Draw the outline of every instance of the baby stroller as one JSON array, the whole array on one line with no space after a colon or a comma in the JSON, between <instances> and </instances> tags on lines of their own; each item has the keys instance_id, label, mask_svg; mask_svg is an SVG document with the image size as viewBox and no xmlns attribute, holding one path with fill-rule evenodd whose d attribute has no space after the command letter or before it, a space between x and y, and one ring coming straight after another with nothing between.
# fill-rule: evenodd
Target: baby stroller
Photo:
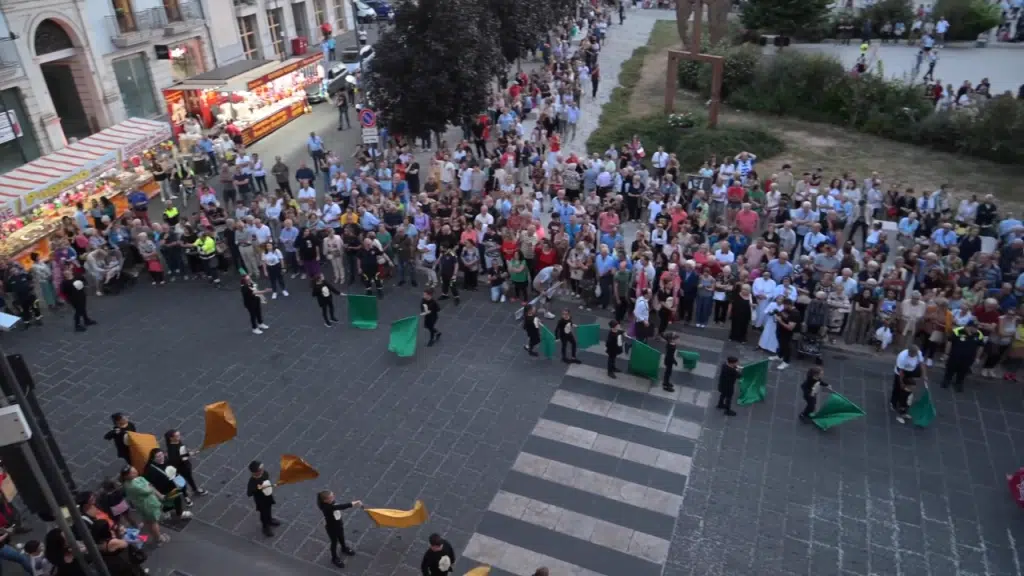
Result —
<instances>
[{"instance_id":1,"label":"baby stroller","mask_svg":"<svg viewBox=\"0 0 1024 576\"><path fill-rule=\"evenodd\" d=\"M820 358L822 341L828 317L828 306L825 300L815 299L808 304L804 317L802 336L797 347L797 352L800 357Z\"/></svg>"}]
</instances>

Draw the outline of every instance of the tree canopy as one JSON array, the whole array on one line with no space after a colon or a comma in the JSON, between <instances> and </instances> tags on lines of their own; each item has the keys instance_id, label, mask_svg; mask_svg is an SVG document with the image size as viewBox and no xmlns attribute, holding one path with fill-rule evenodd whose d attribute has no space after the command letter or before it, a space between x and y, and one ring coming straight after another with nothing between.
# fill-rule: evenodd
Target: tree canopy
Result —
<instances>
[{"instance_id":1,"label":"tree canopy","mask_svg":"<svg viewBox=\"0 0 1024 576\"><path fill-rule=\"evenodd\" d=\"M443 132L448 124L461 125L486 108L491 91L491 81L506 65L496 39L498 35L498 21L485 4L468 0L402 0L396 10L395 23L375 45L376 56L366 70L367 96L392 132L419 135L429 130Z\"/></svg>"},{"instance_id":2,"label":"tree canopy","mask_svg":"<svg viewBox=\"0 0 1024 576\"><path fill-rule=\"evenodd\" d=\"M800 32L815 29L825 22L830 15L832 0L746 0L742 5L741 19L744 26L749 29L758 30L764 33L773 33L791 36L798 36Z\"/></svg>"}]
</instances>

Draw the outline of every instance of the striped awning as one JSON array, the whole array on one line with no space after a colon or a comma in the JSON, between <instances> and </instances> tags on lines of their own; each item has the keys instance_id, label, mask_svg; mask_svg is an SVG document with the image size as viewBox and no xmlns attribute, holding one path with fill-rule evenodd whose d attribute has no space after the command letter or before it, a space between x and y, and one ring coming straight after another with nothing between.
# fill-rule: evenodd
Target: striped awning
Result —
<instances>
[{"instance_id":1,"label":"striped awning","mask_svg":"<svg viewBox=\"0 0 1024 576\"><path fill-rule=\"evenodd\" d=\"M169 123L137 118L132 118L67 146L60 150L33 161L0 176L0 200L21 198L25 200L23 208L27 209L53 198L92 176L100 174L160 143L171 139L171 129Z\"/></svg>"}]
</instances>

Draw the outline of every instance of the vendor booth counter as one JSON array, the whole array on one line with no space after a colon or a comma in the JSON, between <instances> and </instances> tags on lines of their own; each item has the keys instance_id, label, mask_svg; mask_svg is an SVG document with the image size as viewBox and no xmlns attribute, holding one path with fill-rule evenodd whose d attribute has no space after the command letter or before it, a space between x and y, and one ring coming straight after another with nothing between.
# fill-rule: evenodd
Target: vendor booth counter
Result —
<instances>
[{"instance_id":1,"label":"vendor booth counter","mask_svg":"<svg viewBox=\"0 0 1024 576\"><path fill-rule=\"evenodd\" d=\"M171 86L163 91L175 135L184 131L187 117L197 118L203 130L231 123L240 130L243 144L248 145L272 133L310 110L307 100L307 89L320 91L324 76L323 53L293 58L285 61L242 60L196 76Z\"/></svg>"},{"instance_id":2,"label":"vendor booth counter","mask_svg":"<svg viewBox=\"0 0 1024 576\"><path fill-rule=\"evenodd\" d=\"M171 131L169 123L133 118L69 145L60 150L19 167L0 176L0 257L27 263L32 252L37 252L43 259L49 254L51 237L60 230L62 216L74 216L76 203L82 203L87 212L94 201L105 197L110 200L119 215L128 209L127 192L141 190L151 197L159 193L159 186L147 170L144 160L158 148L170 146Z\"/></svg>"}]
</instances>

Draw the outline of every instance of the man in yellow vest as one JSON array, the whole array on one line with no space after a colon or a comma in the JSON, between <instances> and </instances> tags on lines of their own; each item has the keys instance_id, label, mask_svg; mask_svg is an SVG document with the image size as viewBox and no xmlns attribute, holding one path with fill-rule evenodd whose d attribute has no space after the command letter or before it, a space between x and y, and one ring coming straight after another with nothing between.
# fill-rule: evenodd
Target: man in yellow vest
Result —
<instances>
[{"instance_id":1,"label":"man in yellow vest","mask_svg":"<svg viewBox=\"0 0 1024 576\"><path fill-rule=\"evenodd\" d=\"M199 237L194 243L200 258L203 263L208 278L214 285L219 285L220 281L218 277L217 256L217 245L212 233L205 229L200 231Z\"/></svg>"},{"instance_id":2,"label":"man in yellow vest","mask_svg":"<svg viewBox=\"0 0 1024 576\"><path fill-rule=\"evenodd\" d=\"M177 225L179 221L180 213L177 207L172 204L168 204L163 213L163 217L167 225L172 226L172 227Z\"/></svg>"}]
</instances>

